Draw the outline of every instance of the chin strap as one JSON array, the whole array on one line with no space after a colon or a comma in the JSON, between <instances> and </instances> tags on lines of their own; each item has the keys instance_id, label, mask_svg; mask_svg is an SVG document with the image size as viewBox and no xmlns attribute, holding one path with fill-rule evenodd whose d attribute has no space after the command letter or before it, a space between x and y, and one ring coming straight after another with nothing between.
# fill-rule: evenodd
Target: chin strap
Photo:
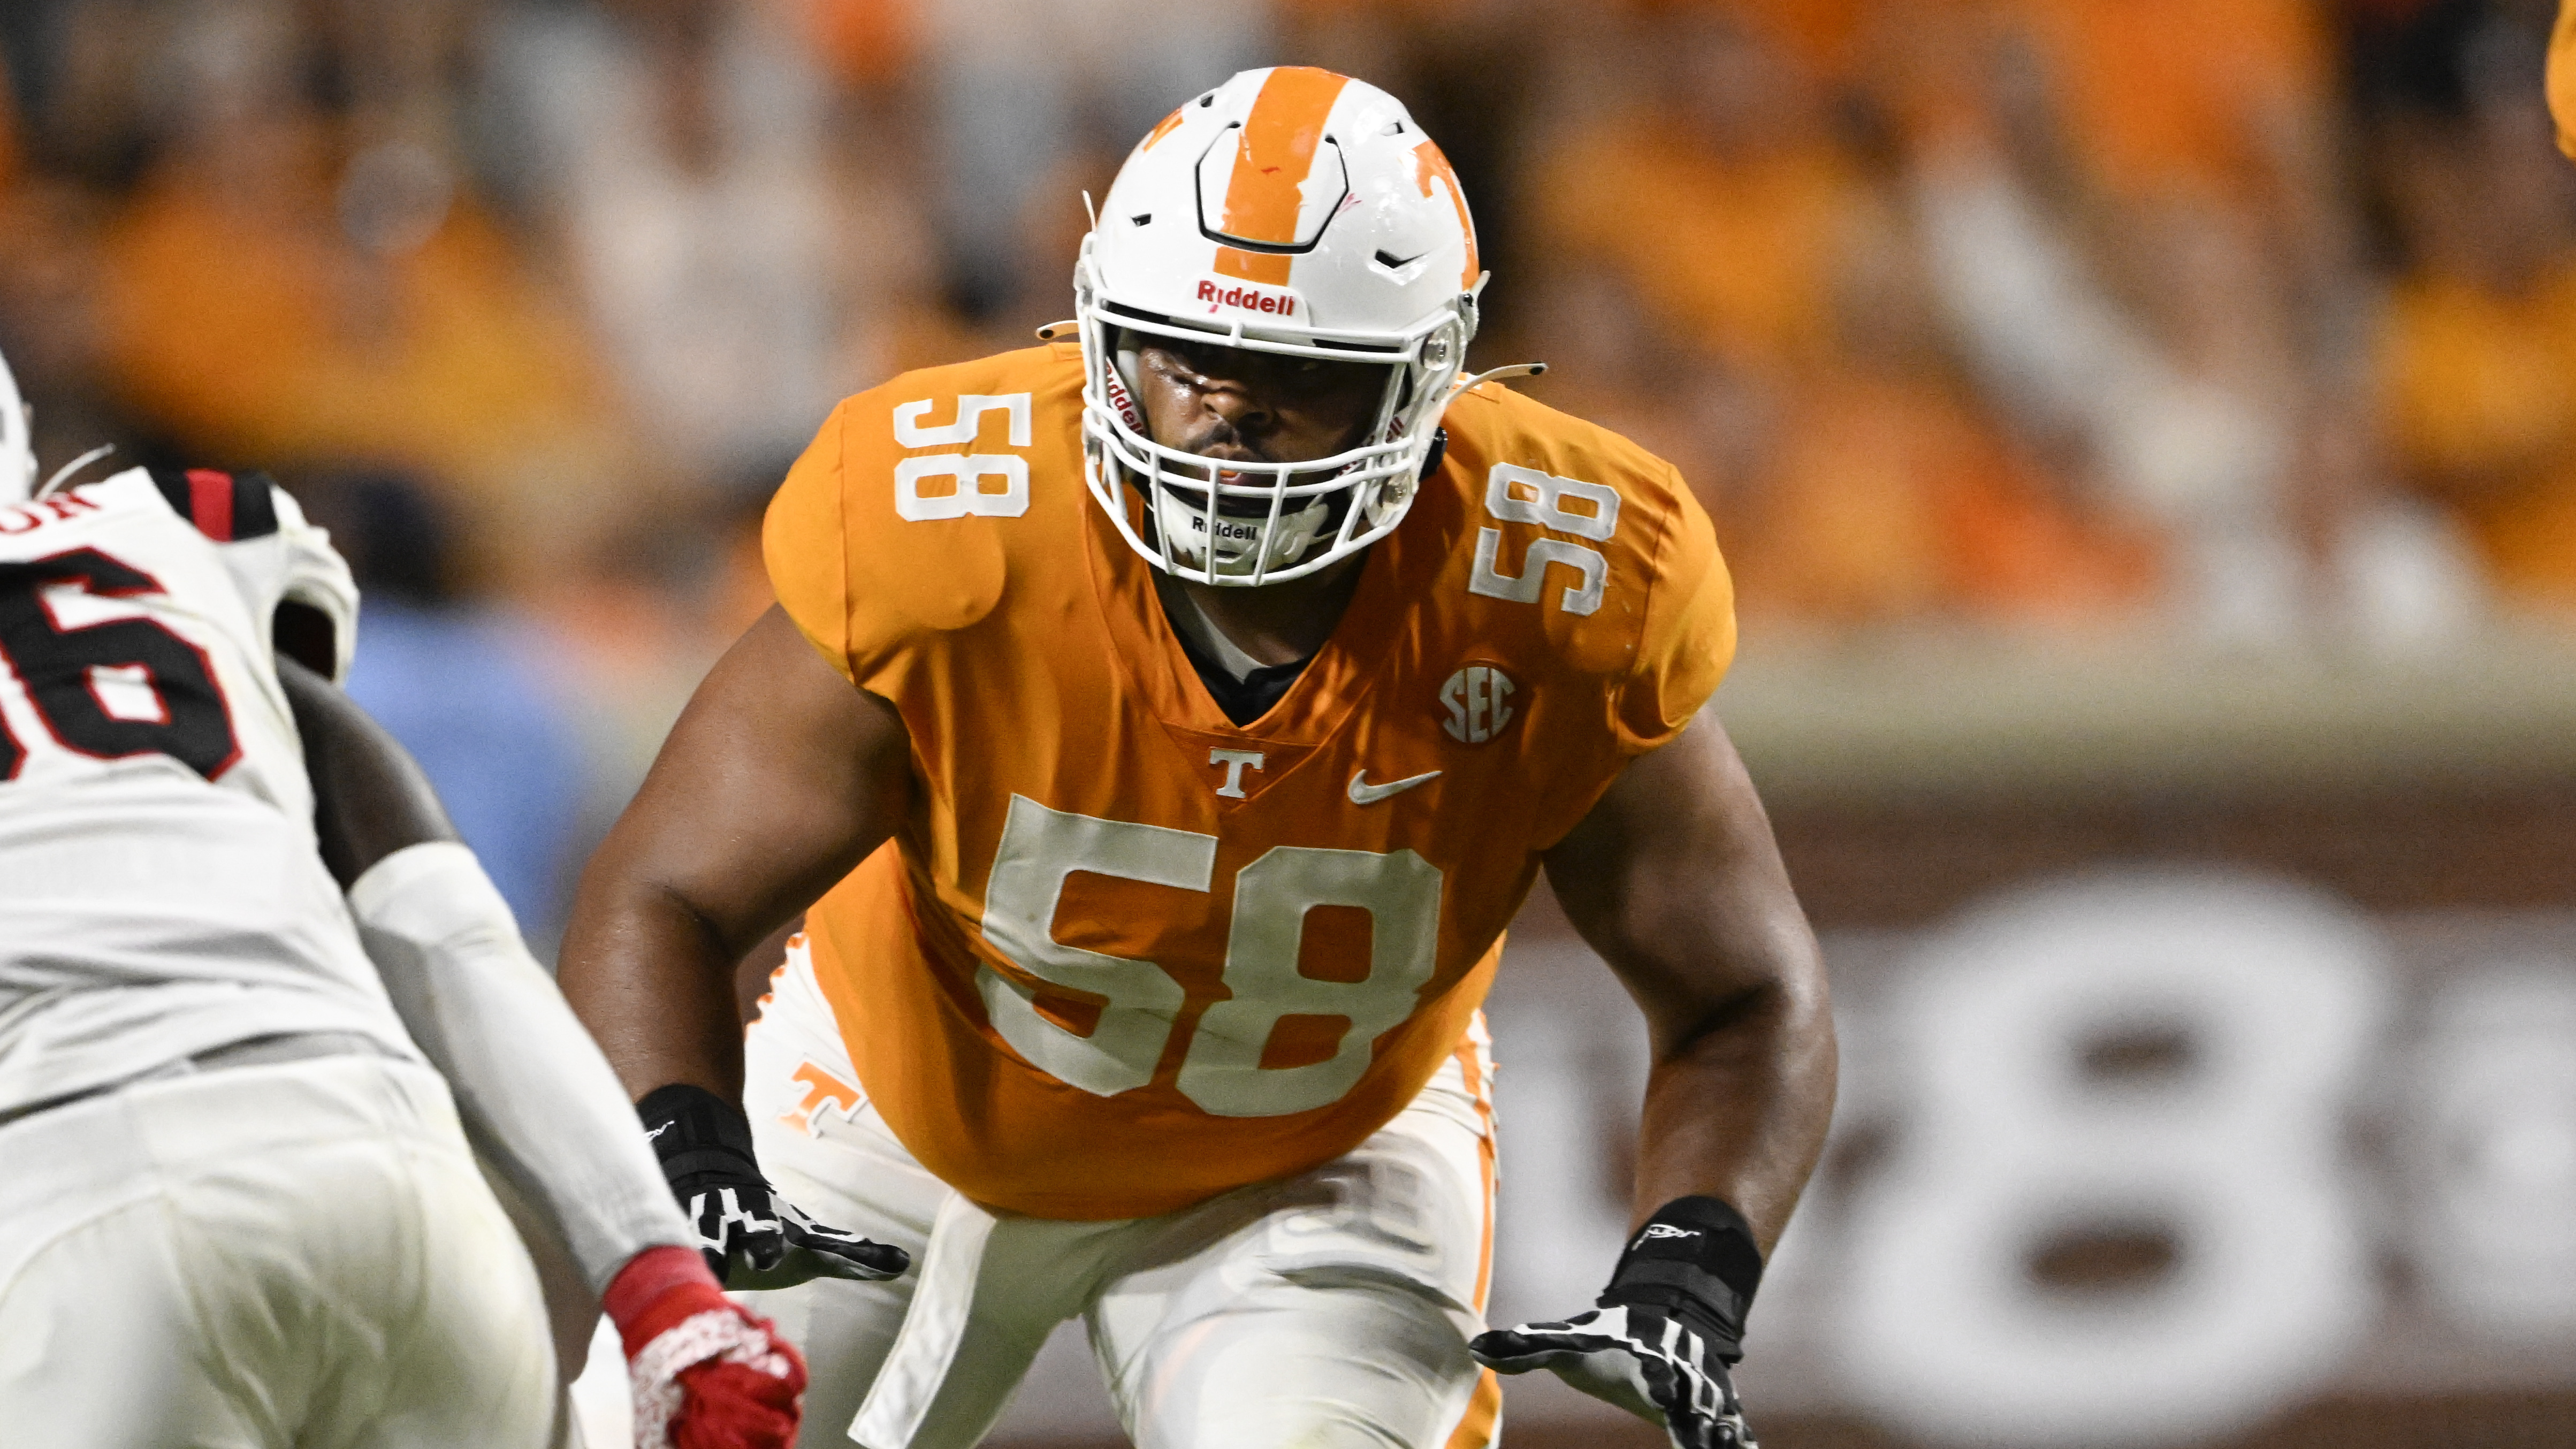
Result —
<instances>
[{"instance_id":1,"label":"chin strap","mask_svg":"<svg viewBox=\"0 0 2576 1449\"><path fill-rule=\"evenodd\" d=\"M1463 377L1453 384L1448 397L1449 402L1484 382L1514 377L1541 375L1548 369L1544 362L1529 362L1504 365L1484 372ZM1432 441L1414 478L1414 486L1418 487L1439 470L1444 460L1448 440L1445 427L1435 429Z\"/></svg>"},{"instance_id":2,"label":"chin strap","mask_svg":"<svg viewBox=\"0 0 2576 1449\"><path fill-rule=\"evenodd\" d=\"M114 452L116 446L111 443L97 446L57 470L35 493L35 498L43 498L52 494L70 478L91 463Z\"/></svg>"},{"instance_id":3,"label":"chin strap","mask_svg":"<svg viewBox=\"0 0 2576 1449\"><path fill-rule=\"evenodd\" d=\"M1444 462L1448 439L1445 427L1435 429L1430 447L1426 450L1423 463L1415 474L1415 487L1419 486L1437 472Z\"/></svg>"},{"instance_id":4,"label":"chin strap","mask_svg":"<svg viewBox=\"0 0 2576 1449\"><path fill-rule=\"evenodd\" d=\"M1528 362L1503 365L1480 373L1464 376L1452 385L1450 396L1452 400L1457 396L1487 382L1522 376L1536 376L1544 374L1549 366L1543 362Z\"/></svg>"}]
</instances>

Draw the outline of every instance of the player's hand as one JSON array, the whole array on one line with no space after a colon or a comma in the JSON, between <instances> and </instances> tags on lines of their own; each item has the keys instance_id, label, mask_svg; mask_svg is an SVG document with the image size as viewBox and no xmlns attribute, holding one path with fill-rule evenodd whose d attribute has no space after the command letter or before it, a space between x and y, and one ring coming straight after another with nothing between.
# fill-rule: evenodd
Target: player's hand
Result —
<instances>
[{"instance_id":1,"label":"player's hand","mask_svg":"<svg viewBox=\"0 0 2576 1449\"><path fill-rule=\"evenodd\" d=\"M698 1255L685 1247L649 1248L629 1261L603 1294L603 1307L617 1328L629 1364L637 1449L789 1449L797 1437L807 1373L799 1354L769 1324L728 1301Z\"/></svg>"},{"instance_id":2,"label":"player's hand","mask_svg":"<svg viewBox=\"0 0 2576 1449\"><path fill-rule=\"evenodd\" d=\"M1666 1204L1631 1239L1595 1308L1564 1321L1535 1322L1478 1335L1469 1345L1476 1360L1499 1373L1514 1374L1545 1368L1580 1390L1664 1426L1675 1449L1757 1449L1728 1371L1741 1357L1745 1318L1762 1273L1763 1259L1748 1222L1729 1203L1695 1195Z\"/></svg>"},{"instance_id":3,"label":"player's hand","mask_svg":"<svg viewBox=\"0 0 2576 1449\"><path fill-rule=\"evenodd\" d=\"M1665 1426L1676 1449L1757 1449L1725 1365L1708 1340L1664 1312L1650 1307L1621 1305L1592 1310L1562 1322L1536 1322L1481 1334L1470 1343L1477 1361L1505 1375L1546 1368L1577 1389Z\"/></svg>"},{"instance_id":4,"label":"player's hand","mask_svg":"<svg viewBox=\"0 0 2576 1449\"><path fill-rule=\"evenodd\" d=\"M778 1195L762 1175L754 1158L748 1121L739 1108L702 1088L674 1083L649 1093L637 1107L674 1195L699 1236L707 1268L724 1288L735 1290L779 1289L820 1277L876 1281L900 1275L911 1263L905 1251L817 1223Z\"/></svg>"}]
</instances>

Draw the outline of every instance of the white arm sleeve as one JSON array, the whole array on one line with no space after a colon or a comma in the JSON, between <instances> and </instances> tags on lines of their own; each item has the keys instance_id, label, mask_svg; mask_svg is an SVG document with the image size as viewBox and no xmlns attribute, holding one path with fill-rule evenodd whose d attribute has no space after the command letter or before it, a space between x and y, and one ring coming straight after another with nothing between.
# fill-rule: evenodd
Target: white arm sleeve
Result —
<instances>
[{"instance_id":1,"label":"white arm sleeve","mask_svg":"<svg viewBox=\"0 0 2576 1449\"><path fill-rule=\"evenodd\" d=\"M549 1219L595 1294L640 1249L658 1245L696 1246L623 1091L598 1046L574 1016L552 980L526 949L509 909L467 846L443 841L409 846L374 865L348 892L365 947L379 968L395 1008L426 1055L448 1080L469 1133L491 1167Z\"/></svg>"}]
</instances>

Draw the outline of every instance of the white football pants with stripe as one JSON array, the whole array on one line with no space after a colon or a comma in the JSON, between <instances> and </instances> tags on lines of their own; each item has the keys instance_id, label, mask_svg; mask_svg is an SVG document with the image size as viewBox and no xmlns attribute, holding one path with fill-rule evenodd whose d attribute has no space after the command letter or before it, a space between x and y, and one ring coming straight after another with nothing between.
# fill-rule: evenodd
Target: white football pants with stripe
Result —
<instances>
[{"instance_id":1,"label":"white football pants with stripe","mask_svg":"<svg viewBox=\"0 0 2576 1449\"><path fill-rule=\"evenodd\" d=\"M560 1432L555 1360L535 1269L472 1159L443 1080L425 1065L358 1054L228 1067L144 1081L0 1123L0 1441L59 1449L541 1449Z\"/></svg>"},{"instance_id":2,"label":"white football pants with stripe","mask_svg":"<svg viewBox=\"0 0 2576 1449\"><path fill-rule=\"evenodd\" d=\"M747 1105L764 1174L815 1219L912 1252L915 1270L889 1283L820 1282L744 1297L805 1350L812 1374L801 1443L807 1449L966 1449L991 1429L1047 1335L1065 1319L1083 1317L1121 1422L1136 1449L1487 1449L1499 1432L1499 1386L1466 1352L1479 1330L1490 1250L1492 1155L1481 1022L1473 1062L1454 1057L1408 1109L1352 1153L1292 1178L1250 1186L1160 1218L1076 1223L988 1213L944 1185L909 1155L860 1091L802 949L792 952L746 1042Z\"/></svg>"}]
</instances>

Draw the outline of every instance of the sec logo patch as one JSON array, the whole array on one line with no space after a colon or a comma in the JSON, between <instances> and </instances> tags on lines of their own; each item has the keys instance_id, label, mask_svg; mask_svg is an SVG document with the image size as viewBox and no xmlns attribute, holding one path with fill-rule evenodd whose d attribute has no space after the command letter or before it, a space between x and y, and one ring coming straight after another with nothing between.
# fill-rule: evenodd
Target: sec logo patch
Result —
<instances>
[{"instance_id":1,"label":"sec logo patch","mask_svg":"<svg viewBox=\"0 0 2576 1449\"><path fill-rule=\"evenodd\" d=\"M1483 744L1498 735L1517 714L1509 701L1518 688L1499 665L1469 664L1452 674L1440 690L1439 701L1447 717L1442 724L1446 734L1463 744Z\"/></svg>"}]
</instances>

